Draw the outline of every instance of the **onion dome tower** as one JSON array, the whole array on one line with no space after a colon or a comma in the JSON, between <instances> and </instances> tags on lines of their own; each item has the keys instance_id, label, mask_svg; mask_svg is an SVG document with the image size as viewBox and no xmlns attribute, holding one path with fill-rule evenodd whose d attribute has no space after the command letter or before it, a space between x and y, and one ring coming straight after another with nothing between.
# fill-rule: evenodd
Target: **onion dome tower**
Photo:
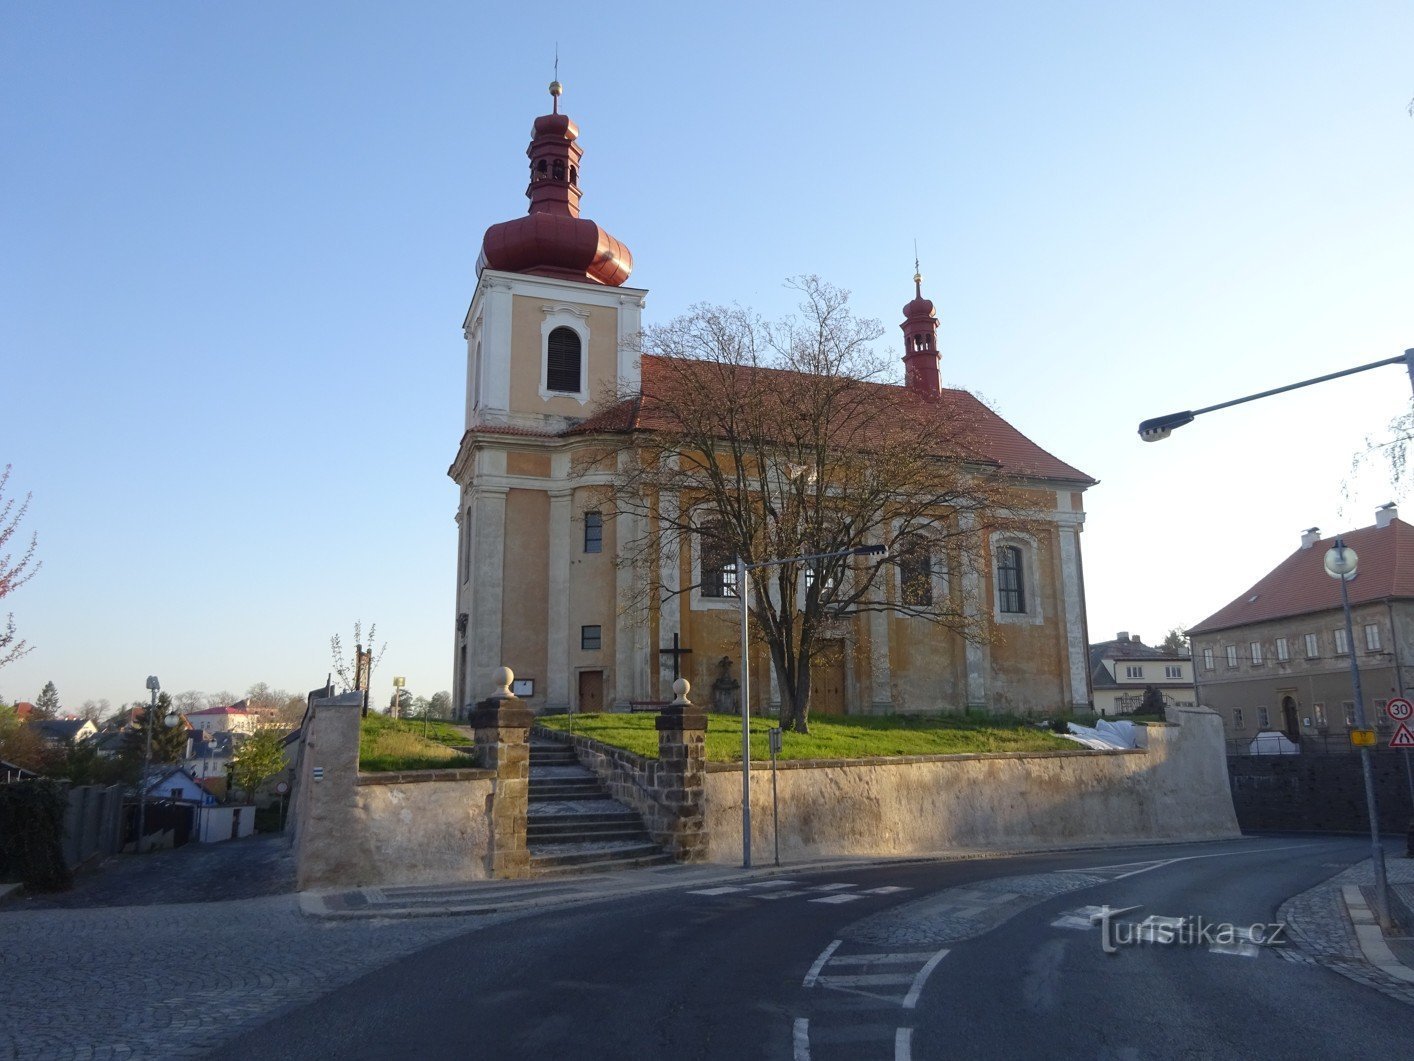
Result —
<instances>
[{"instance_id":1,"label":"onion dome tower","mask_svg":"<svg viewBox=\"0 0 1414 1061\"><path fill-rule=\"evenodd\" d=\"M535 118L527 155L530 161L530 181L525 194L531 202L526 216L491 226L484 235L479 267L613 286L623 285L632 271L632 255L626 247L592 220L580 217L580 161L584 150L576 143L579 133L575 122L558 111L558 100L564 88L555 80L548 87L553 100L552 113Z\"/></svg>"},{"instance_id":2,"label":"onion dome tower","mask_svg":"<svg viewBox=\"0 0 1414 1061\"><path fill-rule=\"evenodd\" d=\"M933 302L924 298L921 293L922 277L915 259L915 298L903 307L904 320L901 325L905 343L905 387L916 392L934 396L940 394L941 386L937 337L938 322Z\"/></svg>"}]
</instances>

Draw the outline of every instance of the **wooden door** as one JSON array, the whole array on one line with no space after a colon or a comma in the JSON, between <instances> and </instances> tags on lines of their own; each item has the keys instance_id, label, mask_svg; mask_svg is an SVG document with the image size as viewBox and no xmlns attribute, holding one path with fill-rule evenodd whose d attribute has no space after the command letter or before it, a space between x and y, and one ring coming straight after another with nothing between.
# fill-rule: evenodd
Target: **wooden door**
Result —
<instances>
[{"instance_id":1,"label":"wooden door","mask_svg":"<svg viewBox=\"0 0 1414 1061\"><path fill-rule=\"evenodd\" d=\"M838 641L823 642L821 649L811 663L811 712L834 715L845 714L845 688L846 680L843 642Z\"/></svg>"},{"instance_id":2,"label":"wooden door","mask_svg":"<svg viewBox=\"0 0 1414 1061\"><path fill-rule=\"evenodd\" d=\"M598 670L578 672L578 709L582 712L603 712L603 670Z\"/></svg>"}]
</instances>

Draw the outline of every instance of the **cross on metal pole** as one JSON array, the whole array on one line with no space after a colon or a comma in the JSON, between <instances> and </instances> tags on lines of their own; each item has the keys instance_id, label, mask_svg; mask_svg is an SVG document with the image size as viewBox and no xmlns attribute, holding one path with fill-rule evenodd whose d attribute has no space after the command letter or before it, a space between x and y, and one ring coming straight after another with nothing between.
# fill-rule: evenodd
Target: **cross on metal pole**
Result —
<instances>
[{"instance_id":1,"label":"cross on metal pole","mask_svg":"<svg viewBox=\"0 0 1414 1061\"><path fill-rule=\"evenodd\" d=\"M664 648L659 650L660 655L668 655L672 656L673 677L674 681L680 678L680 657L692 653L692 648L681 648L679 644L679 634L675 632L673 636L673 648Z\"/></svg>"}]
</instances>

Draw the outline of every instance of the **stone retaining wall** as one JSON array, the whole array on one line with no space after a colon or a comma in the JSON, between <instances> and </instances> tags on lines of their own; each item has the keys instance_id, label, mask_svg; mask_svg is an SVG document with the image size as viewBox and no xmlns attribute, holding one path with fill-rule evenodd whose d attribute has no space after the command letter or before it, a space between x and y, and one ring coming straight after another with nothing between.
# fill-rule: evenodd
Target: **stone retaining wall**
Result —
<instances>
[{"instance_id":1,"label":"stone retaining wall","mask_svg":"<svg viewBox=\"0 0 1414 1061\"><path fill-rule=\"evenodd\" d=\"M788 761L778 764L781 857L919 855L964 850L1050 847L1121 840L1190 840L1224 838L1240 835L1226 781L1221 722L1214 713L1198 708L1170 712L1176 723L1138 727L1145 748L1110 752L1088 750L923 757L887 760ZM741 855L741 766L711 762L706 777L706 831L710 861L735 862ZM757 862L772 852L772 806L770 764L752 764L752 846Z\"/></svg>"},{"instance_id":2,"label":"stone retaining wall","mask_svg":"<svg viewBox=\"0 0 1414 1061\"><path fill-rule=\"evenodd\" d=\"M1313 831L1368 834L1369 826L1361 760L1357 753L1278 756L1233 756L1228 761L1232 797L1243 829ZM1381 831L1403 837L1410 828L1414 813L1405 758L1398 750L1378 749L1371 757Z\"/></svg>"}]
</instances>

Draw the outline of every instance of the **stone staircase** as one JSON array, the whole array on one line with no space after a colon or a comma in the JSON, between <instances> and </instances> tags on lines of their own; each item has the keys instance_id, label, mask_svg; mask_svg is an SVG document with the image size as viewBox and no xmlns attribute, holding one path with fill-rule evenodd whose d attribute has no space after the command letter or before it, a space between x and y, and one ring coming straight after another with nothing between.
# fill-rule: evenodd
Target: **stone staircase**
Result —
<instances>
[{"instance_id":1,"label":"stone staircase","mask_svg":"<svg viewBox=\"0 0 1414 1061\"><path fill-rule=\"evenodd\" d=\"M527 838L532 874L540 877L668 864L673 858L652 841L636 812L613 799L593 772L581 766L568 743L537 735L530 740L530 772Z\"/></svg>"}]
</instances>

